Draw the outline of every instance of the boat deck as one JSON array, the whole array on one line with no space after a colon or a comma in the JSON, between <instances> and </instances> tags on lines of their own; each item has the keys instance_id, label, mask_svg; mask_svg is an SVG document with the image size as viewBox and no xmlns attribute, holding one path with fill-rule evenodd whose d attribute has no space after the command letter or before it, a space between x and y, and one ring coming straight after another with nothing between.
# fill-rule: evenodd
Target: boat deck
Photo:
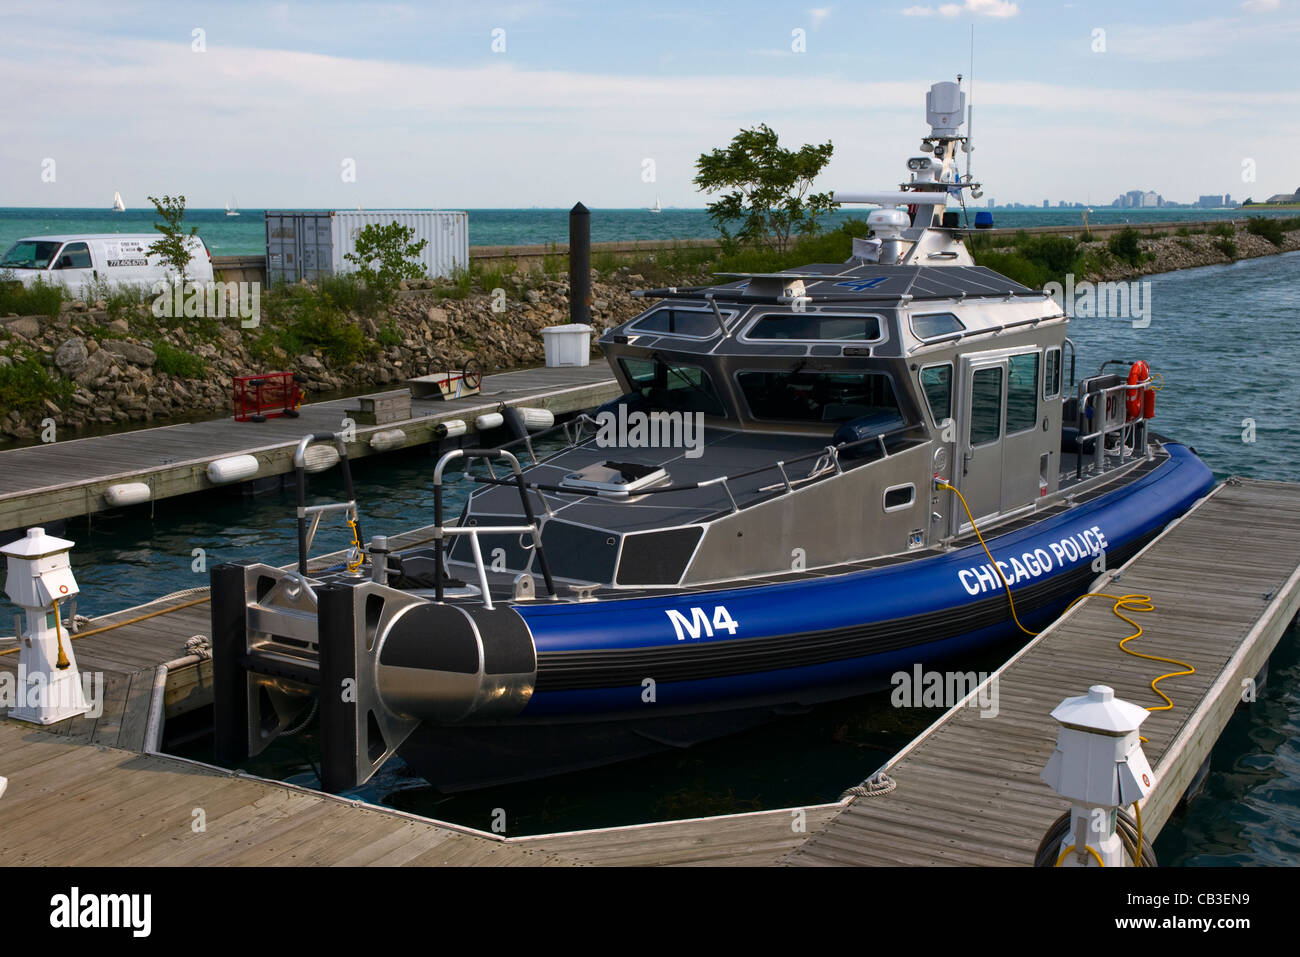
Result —
<instances>
[{"instance_id":1,"label":"boat deck","mask_svg":"<svg viewBox=\"0 0 1300 957\"><path fill-rule=\"evenodd\" d=\"M1131 632L1102 598L1083 602L1023 649L997 673L999 715L988 719L969 706L950 710L889 762L885 769L898 785L891 794L807 807L571 833L505 838L161 755L144 754L150 695L157 666L184 654L186 638L209 630L204 596L182 596L91 622L91 629L163 608L158 616L78 638L75 646L82 671L104 670L106 707L99 719L76 718L48 729L0 720L0 772L9 778L9 792L0 803L0 864L374 863L379 864L1028 864L1046 827L1067 807L1038 777L1055 743L1057 728L1049 713L1063 699L1099 682L1111 685L1120 697L1145 705L1159 704L1149 687L1151 679L1175 668L1120 652L1116 643ZM1175 707L1152 715L1143 728L1158 785L1144 805L1144 830L1157 835L1239 703L1244 682L1257 674L1300 606L1300 484L1246 481L1219 487L1102 585L1107 594L1149 593L1156 611L1136 617L1145 630L1134 649L1189 661L1197 674L1162 682ZM210 676L194 663L169 670L164 701L170 716L210 700ZM191 830L196 807L205 812L206 832ZM18 656L0 652L0 669L14 670ZM414 531L394 544L411 545L421 534Z\"/></svg>"}]
</instances>

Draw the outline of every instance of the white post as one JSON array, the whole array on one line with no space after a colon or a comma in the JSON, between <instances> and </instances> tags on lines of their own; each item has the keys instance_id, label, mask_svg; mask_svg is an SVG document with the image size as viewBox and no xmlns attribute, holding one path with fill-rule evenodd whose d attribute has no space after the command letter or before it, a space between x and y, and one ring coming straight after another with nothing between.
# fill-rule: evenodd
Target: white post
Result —
<instances>
[{"instance_id":1,"label":"white post","mask_svg":"<svg viewBox=\"0 0 1300 957\"><path fill-rule=\"evenodd\" d=\"M1057 853L1061 866L1124 866L1129 863L1116 826L1116 809L1135 803L1147 795L1154 786L1154 775L1140 745L1138 729L1150 713L1143 707L1114 698L1113 688L1094 684L1086 695L1065 699L1051 714L1061 725L1055 750L1040 777L1071 803L1071 828Z\"/></svg>"},{"instance_id":2,"label":"white post","mask_svg":"<svg viewBox=\"0 0 1300 957\"><path fill-rule=\"evenodd\" d=\"M47 725L86 713L90 709L85 700L69 634L60 621L60 605L80 592L70 566L69 552L74 542L46 535L43 528L29 528L26 536L0 549L7 560L6 594L13 603L25 611L26 627L19 636L18 703L10 712L10 718Z\"/></svg>"}]
</instances>

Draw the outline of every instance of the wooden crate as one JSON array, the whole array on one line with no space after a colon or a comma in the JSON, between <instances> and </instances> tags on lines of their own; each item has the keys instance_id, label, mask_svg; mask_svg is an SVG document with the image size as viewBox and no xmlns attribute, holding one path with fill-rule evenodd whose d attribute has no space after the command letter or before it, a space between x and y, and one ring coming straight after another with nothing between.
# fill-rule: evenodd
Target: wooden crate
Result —
<instances>
[{"instance_id":1,"label":"wooden crate","mask_svg":"<svg viewBox=\"0 0 1300 957\"><path fill-rule=\"evenodd\" d=\"M370 425L381 425L412 419L411 406L412 395L408 389L395 391L357 398L358 408L345 410L346 414L359 424Z\"/></svg>"}]
</instances>

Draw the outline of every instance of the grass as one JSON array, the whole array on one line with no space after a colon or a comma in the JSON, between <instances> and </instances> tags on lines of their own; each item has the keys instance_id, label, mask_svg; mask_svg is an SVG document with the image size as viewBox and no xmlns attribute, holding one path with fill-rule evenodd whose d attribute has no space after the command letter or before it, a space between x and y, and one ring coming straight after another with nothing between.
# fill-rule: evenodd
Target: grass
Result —
<instances>
[{"instance_id":1,"label":"grass","mask_svg":"<svg viewBox=\"0 0 1300 957\"><path fill-rule=\"evenodd\" d=\"M163 341L156 341L153 346L156 357L155 371L185 379L197 379L206 377L208 369L207 363L195 354L175 347Z\"/></svg>"},{"instance_id":2,"label":"grass","mask_svg":"<svg viewBox=\"0 0 1300 957\"><path fill-rule=\"evenodd\" d=\"M549 252L543 256L542 265L542 271L547 278L558 279L568 271L568 260L567 255L559 253L556 243L550 243Z\"/></svg>"},{"instance_id":3,"label":"grass","mask_svg":"<svg viewBox=\"0 0 1300 957\"><path fill-rule=\"evenodd\" d=\"M0 367L0 409L22 413L41 409L47 399L61 405L69 399L75 390L72 380L54 376L34 355L21 356L10 354L11 365Z\"/></svg>"},{"instance_id":4,"label":"grass","mask_svg":"<svg viewBox=\"0 0 1300 957\"><path fill-rule=\"evenodd\" d=\"M1207 230L1211 236L1226 238L1231 238L1235 235L1235 231L1232 225L1228 223L1219 223Z\"/></svg>"},{"instance_id":5,"label":"grass","mask_svg":"<svg viewBox=\"0 0 1300 957\"><path fill-rule=\"evenodd\" d=\"M24 286L9 270L0 274L0 315L16 314L21 316L42 315L55 318L59 315L61 306L67 295L63 286L48 283L39 277L32 286Z\"/></svg>"},{"instance_id":6,"label":"grass","mask_svg":"<svg viewBox=\"0 0 1300 957\"><path fill-rule=\"evenodd\" d=\"M380 328L377 336L377 340L381 346L388 347L397 346L401 344L403 338L395 320L389 319Z\"/></svg>"},{"instance_id":7,"label":"grass","mask_svg":"<svg viewBox=\"0 0 1300 957\"><path fill-rule=\"evenodd\" d=\"M472 293L474 284L474 274L468 270L462 269L457 269L450 279L443 280L442 284L435 287L434 293L436 298L461 300L466 298Z\"/></svg>"},{"instance_id":8,"label":"grass","mask_svg":"<svg viewBox=\"0 0 1300 957\"><path fill-rule=\"evenodd\" d=\"M1236 259L1238 255L1238 249L1235 241L1231 238L1221 236L1214 240L1214 246L1229 259Z\"/></svg>"},{"instance_id":9,"label":"grass","mask_svg":"<svg viewBox=\"0 0 1300 957\"><path fill-rule=\"evenodd\" d=\"M298 285L277 287L261 300L262 317L257 336L250 344L250 350L261 359L270 358L277 346L291 356L307 353L317 348L335 361L347 363L357 361L374 350L374 343L368 343L360 326L349 318L346 308L342 305L338 288L331 291Z\"/></svg>"}]
</instances>

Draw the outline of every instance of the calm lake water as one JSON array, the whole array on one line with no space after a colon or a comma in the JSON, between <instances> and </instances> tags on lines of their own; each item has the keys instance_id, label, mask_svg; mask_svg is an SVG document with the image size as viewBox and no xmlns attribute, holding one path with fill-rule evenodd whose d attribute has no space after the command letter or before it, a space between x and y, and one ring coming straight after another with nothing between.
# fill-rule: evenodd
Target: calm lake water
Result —
<instances>
[{"instance_id":1,"label":"calm lake water","mask_svg":"<svg viewBox=\"0 0 1300 957\"><path fill-rule=\"evenodd\" d=\"M47 234L132 232L152 235L156 217L152 208L135 208L116 214L104 209L46 208L0 208L0 254L19 238ZM702 207L697 209L666 209L655 215L643 209L593 209L591 221L593 242L716 237L717 230ZM485 209L469 211L469 245L506 245L564 243L568 241L568 209ZM239 217L227 217L224 210L195 209L186 211L186 223L195 226L213 255L264 255L266 249L263 210L243 210ZM1248 213L1238 210L1164 209L1101 209L1088 214L1093 224L1195 221L1244 217ZM1082 224L1082 211L1073 209L994 210L996 226L1023 228L1034 226ZM865 219L866 209L836 211L825 221L831 226L853 215ZM1254 213L1250 215L1296 215L1296 210Z\"/></svg>"},{"instance_id":2,"label":"calm lake water","mask_svg":"<svg viewBox=\"0 0 1300 957\"><path fill-rule=\"evenodd\" d=\"M818 708L721 741L603 769L566 775L540 782L451 796L434 793L395 759L357 797L486 829L494 808L506 808L510 834L567 829L825 802L862 779L936 717L935 711L893 709L885 693ZM1300 396L1291 369L1300 307L1300 253L1151 277L1152 322L1145 329L1117 319L1075 319L1070 334L1078 346L1077 375L1091 374L1105 359L1145 359L1166 379L1156 407L1158 431L1194 446L1221 478L1231 474L1300 481ZM1293 624L1275 655L1270 678L1259 701L1237 714L1213 752L1212 772L1202 797L1166 827L1155 847L1163 864L1297 864L1300 858L1300 631ZM207 583L191 570L193 548L205 548L208 565L243 557L279 564L295 556L292 496L287 493L251 499L213 496L158 502L153 520L142 509L96 518L89 532L83 519L68 523L84 613L97 614L138 603L168 592ZM426 453L408 453L355 464L365 533L393 533L432 522L431 457ZM309 785L315 783L310 733L279 743L257 769ZM964 670L992 670L1015 648L1012 644L954 664ZM329 500L340 491L332 473L313 479L313 494ZM346 540L338 530L319 547L343 548ZM12 610L0 600L0 621L8 621ZM201 745L186 753L205 756Z\"/></svg>"}]
</instances>

